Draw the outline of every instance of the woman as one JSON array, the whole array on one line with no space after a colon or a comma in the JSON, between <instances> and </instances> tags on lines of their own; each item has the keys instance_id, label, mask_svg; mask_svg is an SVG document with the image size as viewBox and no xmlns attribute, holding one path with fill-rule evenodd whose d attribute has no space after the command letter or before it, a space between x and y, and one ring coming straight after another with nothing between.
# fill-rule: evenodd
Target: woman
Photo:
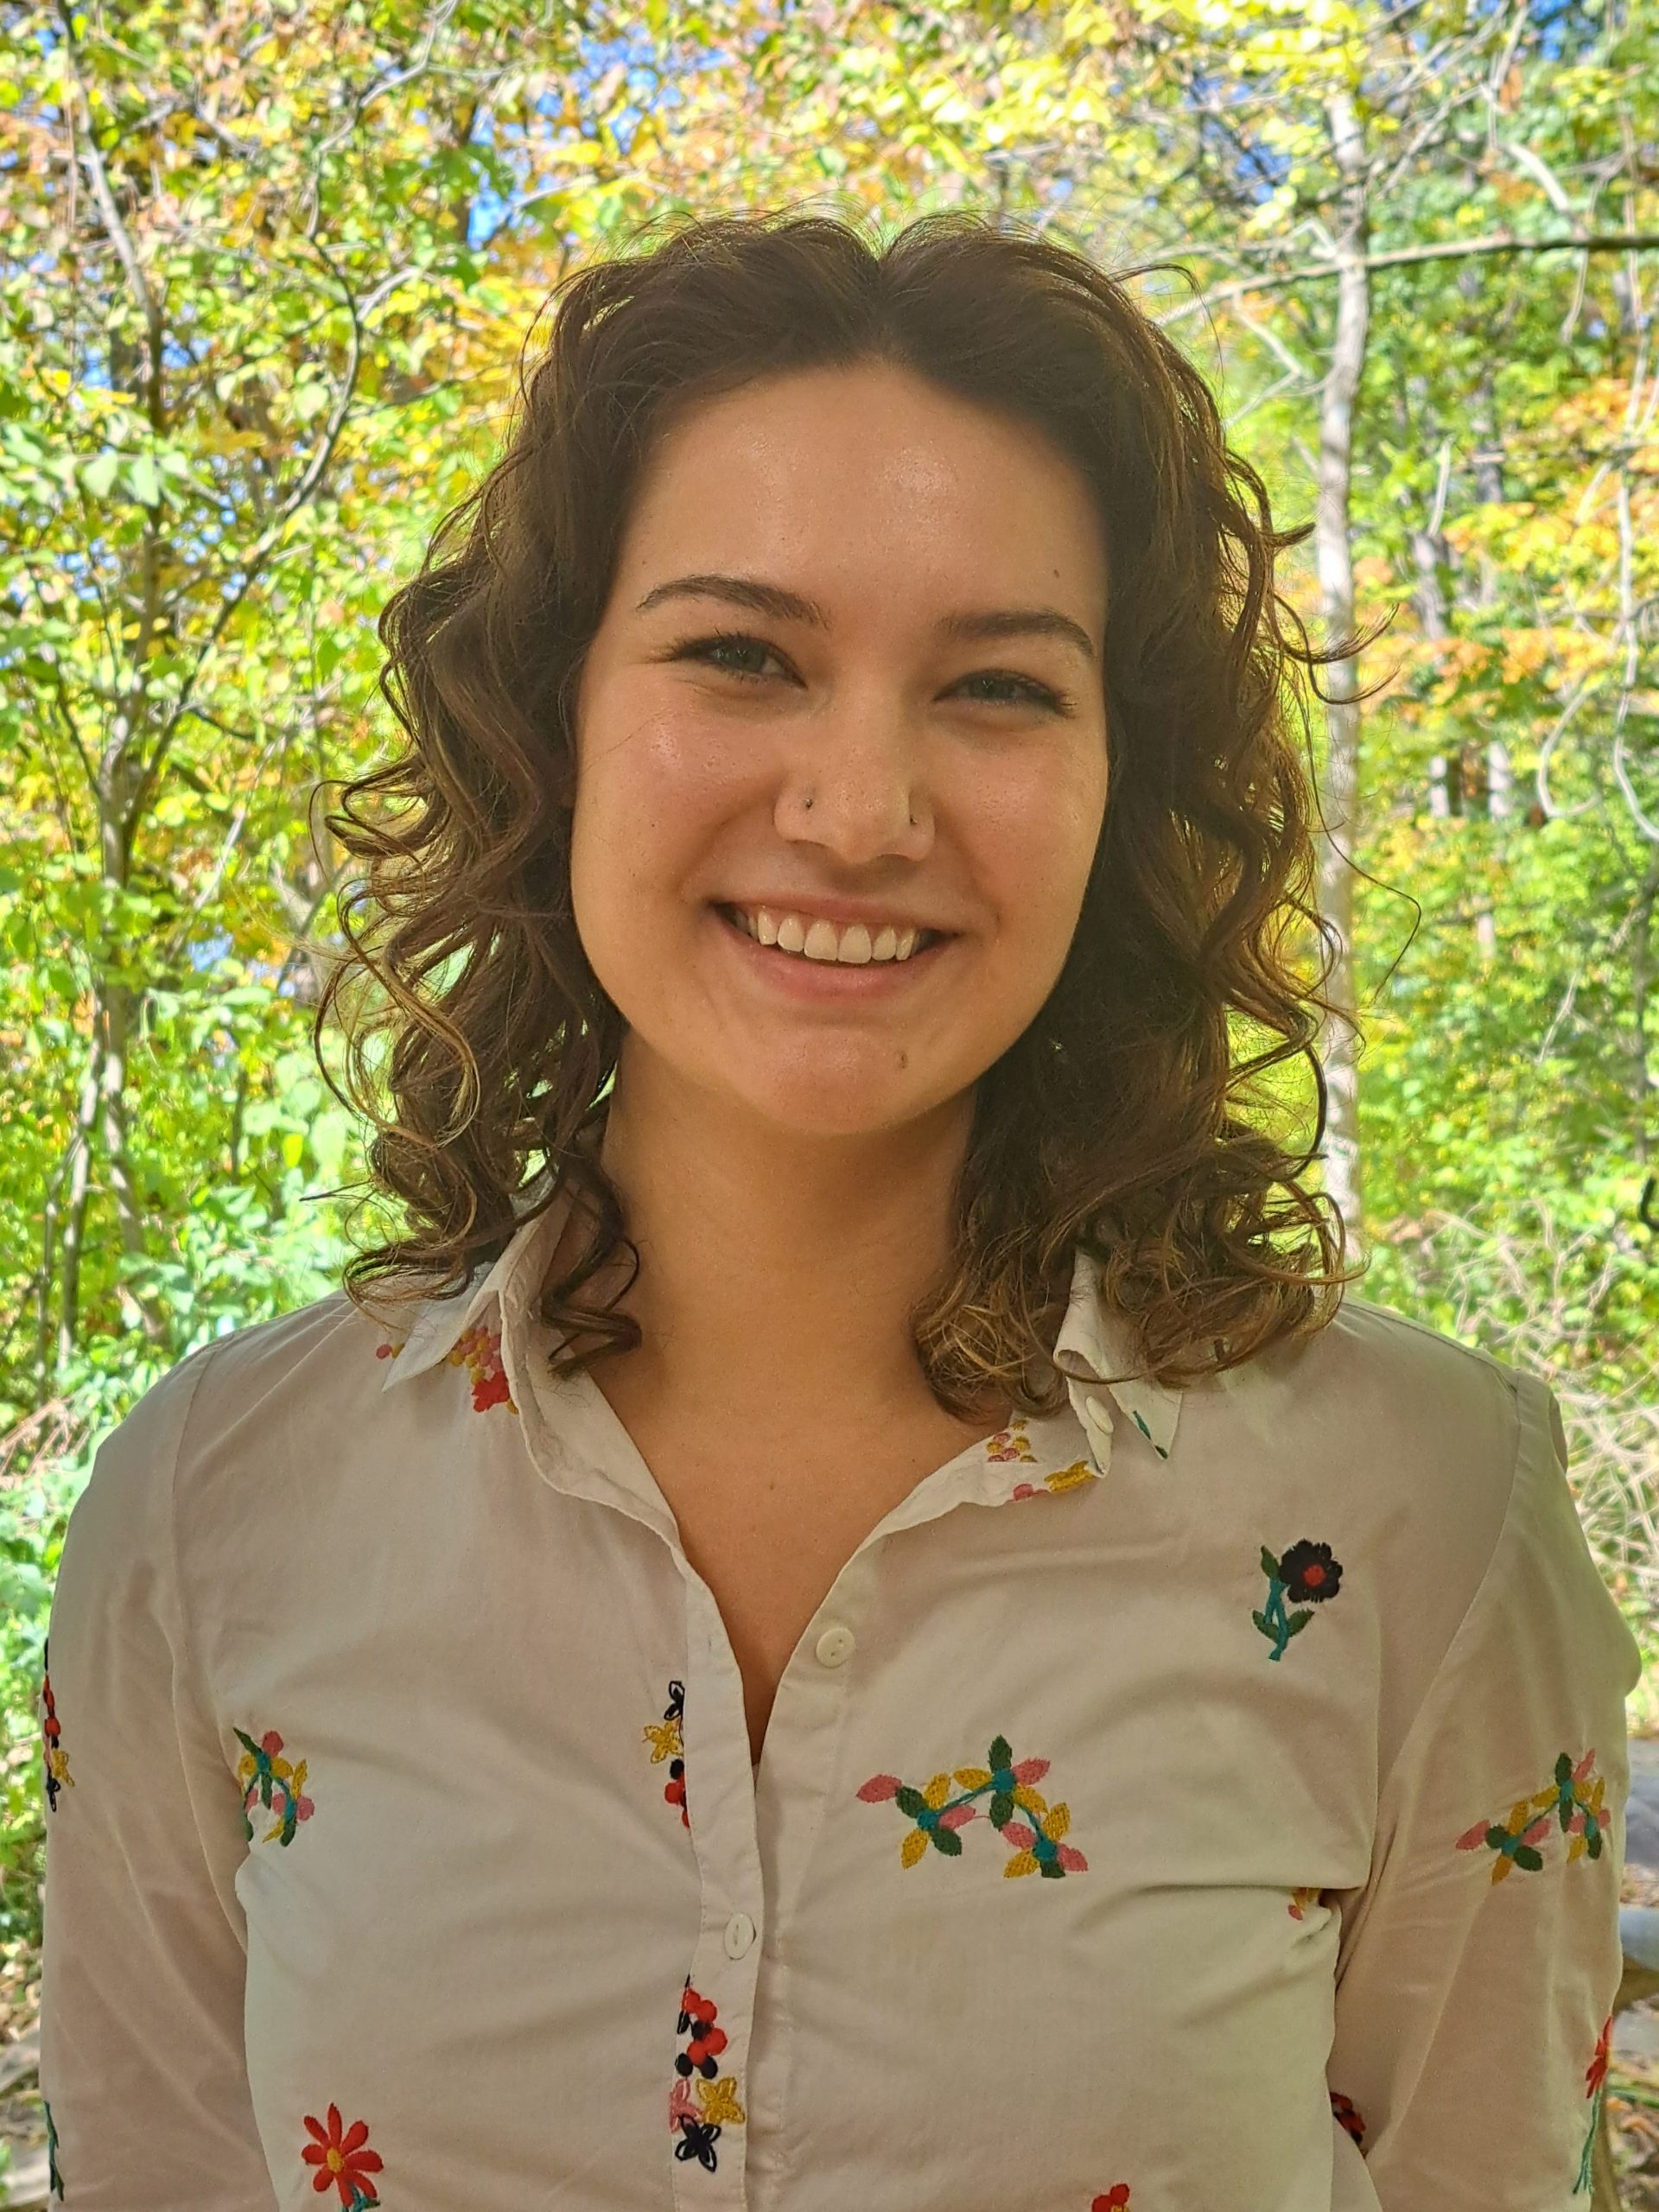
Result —
<instances>
[{"instance_id":1,"label":"woman","mask_svg":"<svg viewBox=\"0 0 1659 2212\"><path fill-rule=\"evenodd\" d=\"M62 2201L141 2212L513 2208L1273 2212L1560 2208L1586 2188L1614 1986L1624 1713L1637 1651L1579 1531L1555 1402L1541 1381L1350 1297L1338 1227L1276 1135L1268 1071L1312 1049L1307 800L1286 717L1287 672L1316 663L1273 588L1280 534L1200 379L1112 280L1053 242L944 215L874 249L838 221L772 215L699 223L569 282L505 454L382 619L406 751L353 786L334 827L367 868L352 940L387 997L349 1008L376 1184L405 1217L326 1300L192 1353L105 1443L67 1534L49 1642L43 2088Z\"/></svg>"}]
</instances>

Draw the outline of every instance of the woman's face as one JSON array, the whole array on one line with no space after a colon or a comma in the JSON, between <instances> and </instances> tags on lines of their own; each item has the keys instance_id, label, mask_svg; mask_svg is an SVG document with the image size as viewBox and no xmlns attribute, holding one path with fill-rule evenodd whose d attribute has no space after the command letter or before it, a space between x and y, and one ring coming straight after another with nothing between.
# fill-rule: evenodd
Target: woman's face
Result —
<instances>
[{"instance_id":1,"label":"woman's face","mask_svg":"<svg viewBox=\"0 0 1659 2212\"><path fill-rule=\"evenodd\" d=\"M641 482L621 545L615 582L580 677L572 870L575 918L592 968L628 1026L623 1056L652 1055L653 1074L802 1135L852 1135L900 1127L963 1095L1030 1024L1056 982L1073 936L1107 802L1107 740L1101 668L1108 586L1102 536L1083 477L1042 435L882 364L771 378L691 410L664 436ZM914 926L943 935L905 958L885 958Z\"/></svg>"}]
</instances>

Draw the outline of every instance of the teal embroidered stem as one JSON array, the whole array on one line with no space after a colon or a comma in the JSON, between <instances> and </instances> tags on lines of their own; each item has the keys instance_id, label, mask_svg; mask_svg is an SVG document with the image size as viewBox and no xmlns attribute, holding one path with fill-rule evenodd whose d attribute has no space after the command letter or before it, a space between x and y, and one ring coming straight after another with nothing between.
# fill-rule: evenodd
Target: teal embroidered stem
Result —
<instances>
[{"instance_id":1,"label":"teal embroidered stem","mask_svg":"<svg viewBox=\"0 0 1659 2212\"><path fill-rule=\"evenodd\" d=\"M1269 1655L1271 1660L1276 1661L1281 1658L1288 1644L1288 1625L1283 1601L1286 1585L1277 1577L1270 1577L1268 1599L1263 1613L1274 1628L1274 1646Z\"/></svg>"}]
</instances>

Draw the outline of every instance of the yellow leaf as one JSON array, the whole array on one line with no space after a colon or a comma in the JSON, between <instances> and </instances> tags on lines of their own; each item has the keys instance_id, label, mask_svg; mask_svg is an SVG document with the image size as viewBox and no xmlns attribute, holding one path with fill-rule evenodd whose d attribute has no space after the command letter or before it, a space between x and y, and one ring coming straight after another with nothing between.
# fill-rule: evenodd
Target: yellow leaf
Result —
<instances>
[{"instance_id":1,"label":"yellow leaf","mask_svg":"<svg viewBox=\"0 0 1659 2212\"><path fill-rule=\"evenodd\" d=\"M1023 1851L1015 1853L1004 1866L1004 1877L1016 1877L1035 1872L1039 1863L1032 1851Z\"/></svg>"},{"instance_id":2,"label":"yellow leaf","mask_svg":"<svg viewBox=\"0 0 1659 2212\"><path fill-rule=\"evenodd\" d=\"M937 1810L943 1807L950 1796L950 1777L945 1773L940 1773L932 1777L926 1785L922 1793L925 1802L931 1809Z\"/></svg>"},{"instance_id":3,"label":"yellow leaf","mask_svg":"<svg viewBox=\"0 0 1659 2212\"><path fill-rule=\"evenodd\" d=\"M912 1828L905 1836L901 1844L901 1863L906 1868L912 1867L925 1853L928 1847L926 1835L919 1828Z\"/></svg>"},{"instance_id":4,"label":"yellow leaf","mask_svg":"<svg viewBox=\"0 0 1659 2212\"><path fill-rule=\"evenodd\" d=\"M965 1768L955 1770L954 1778L957 1784L965 1789L980 1789L988 1786L992 1778L990 1770L981 1768Z\"/></svg>"},{"instance_id":5,"label":"yellow leaf","mask_svg":"<svg viewBox=\"0 0 1659 2212\"><path fill-rule=\"evenodd\" d=\"M1017 1783L1014 1794L1016 1805L1037 1815L1041 1815L1046 1811L1046 1800L1041 1793L1028 1785Z\"/></svg>"},{"instance_id":6,"label":"yellow leaf","mask_svg":"<svg viewBox=\"0 0 1659 2212\"><path fill-rule=\"evenodd\" d=\"M1070 1823L1069 1807L1064 1802L1055 1804L1047 1814L1043 1823L1045 1832L1051 1840L1058 1841L1068 1833Z\"/></svg>"}]
</instances>

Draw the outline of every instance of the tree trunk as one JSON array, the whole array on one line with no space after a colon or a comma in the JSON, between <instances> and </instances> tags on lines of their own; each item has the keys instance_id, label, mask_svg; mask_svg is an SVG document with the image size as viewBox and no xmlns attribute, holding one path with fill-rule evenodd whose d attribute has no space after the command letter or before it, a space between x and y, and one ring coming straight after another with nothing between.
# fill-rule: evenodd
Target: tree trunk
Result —
<instances>
[{"instance_id":1,"label":"tree trunk","mask_svg":"<svg viewBox=\"0 0 1659 2212\"><path fill-rule=\"evenodd\" d=\"M1325 668L1328 744L1320 798L1325 832L1319 843L1320 910L1338 948L1326 990L1340 1018L1326 1022L1320 1044L1329 1094L1325 1144L1325 1185L1357 1248L1363 1226L1359 1144L1357 996L1353 954L1354 874L1347 855L1357 835L1361 719L1357 658L1351 654ZM1336 321L1330 365L1322 389L1315 541L1324 621L1333 643L1352 637L1355 616L1351 505L1355 414L1366 353L1370 307L1367 183L1363 128L1351 95L1342 92L1326 102L1326 114L1341 183L1336 254L1338 270Z\"/></svg>"}]
</instances>

